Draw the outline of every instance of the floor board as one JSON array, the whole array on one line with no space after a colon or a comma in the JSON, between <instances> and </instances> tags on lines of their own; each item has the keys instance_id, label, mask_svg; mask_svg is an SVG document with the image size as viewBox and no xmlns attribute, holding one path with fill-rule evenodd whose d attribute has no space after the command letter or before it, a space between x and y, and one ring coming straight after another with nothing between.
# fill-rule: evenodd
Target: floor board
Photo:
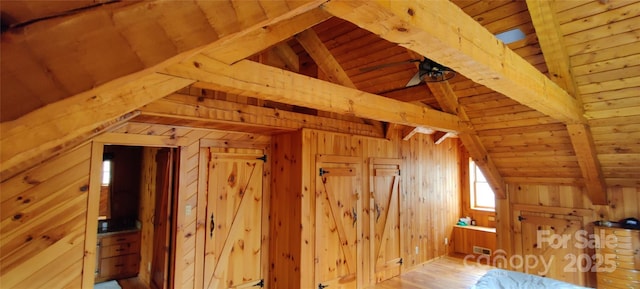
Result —
<instances>
[{"instance_id":1,"label":"floor board","mask_svg":"<svg viewBox=\"0 0 640 289\"><path fill-rule=\"evenodd\" d=\"M425 264L411 271L405 273L400 276L384 281L368 288L369 289L395 289L399 288L406 289L443 289L468 288L475 284L479 278L494 267L473 263L466 266L462 259L451 257L444 257Z\"/></svg>"},{"instance_id":2,"label":"floor board","mask_svg":"<svg viewBox=\"0 0 640 289\"><path fill-rule=\"evenodd\" d=\"M397 277L384 281L373 286L368 287L368 289L445 289L468 288L477 282L477 280L489 270L494 268L494 267L473 263L469 265L465 265L463 259L452 257L443 257L420 266ZM138 277L120 280L119 283L123 289L148 289Z\"/></svg>"}]
</instances>

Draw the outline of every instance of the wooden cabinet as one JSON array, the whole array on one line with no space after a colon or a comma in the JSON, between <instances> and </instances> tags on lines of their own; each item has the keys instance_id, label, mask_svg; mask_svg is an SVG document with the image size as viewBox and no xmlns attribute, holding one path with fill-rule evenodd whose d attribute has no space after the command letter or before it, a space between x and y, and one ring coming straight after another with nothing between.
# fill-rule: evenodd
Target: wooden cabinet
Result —
<instances>
[{"instance_id":1,"label":"wooden cabinet","mask_svg":"<svg viewBox=\"0 0 640 289\"><path fill-rule=\"evenodd\" d=\"M100 282L108 280L132 277L138 275L140 264L140 235L139 231L103 234L98 236L96 274L95 281Z\"/></svg>"},{"instance_id":2,"label":"wooden cabinet","mask_svg":"<svg viewBox=\"0 0 640 289\"><path fill-rule=\"evenodd\" d=\"M619 228L599 227L595 227L595 233L600 239L600 245L596 249L599 264L597 276L598 288L640 288L640 230L632 230Z\"/></svg>"}]
</instances>

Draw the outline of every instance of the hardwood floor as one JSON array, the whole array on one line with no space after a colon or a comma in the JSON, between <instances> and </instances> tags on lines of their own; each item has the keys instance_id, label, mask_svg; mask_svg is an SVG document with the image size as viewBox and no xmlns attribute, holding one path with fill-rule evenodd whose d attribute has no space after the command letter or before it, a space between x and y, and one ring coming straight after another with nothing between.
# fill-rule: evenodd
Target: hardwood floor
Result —
<instances>
[{"instance_id":1,"label":"hardwood floor","mask_svg":"<svg viewBox=\"0 0 640 289\"><path fill-rule=\"evenodd\" d=\"M465 266L463 259L446 256L441 258L408 272L403 273L402 275L382 282L367 289L395 289L399 288L406 289L439 289L468 288L475 284L479 278L494 267L473 263L473 265Z\"/></svg>"},{"instance_id":2,"label":"hardwood floor","mask_svg":"<svg viewBox=\"0 0 640 289\"><path fill-rule=\"evenodd\" d=\"M444 289L467 288L471 287L479 278L494 267L474 263L466 267L462 258L449 257L447 256L423 265L398 277L387 280L373 286L368 287L367 289ZM135 277L134 278L124 279L118 281L122 289L148 289L139 278Z\"/></svg>"}]
</instances>

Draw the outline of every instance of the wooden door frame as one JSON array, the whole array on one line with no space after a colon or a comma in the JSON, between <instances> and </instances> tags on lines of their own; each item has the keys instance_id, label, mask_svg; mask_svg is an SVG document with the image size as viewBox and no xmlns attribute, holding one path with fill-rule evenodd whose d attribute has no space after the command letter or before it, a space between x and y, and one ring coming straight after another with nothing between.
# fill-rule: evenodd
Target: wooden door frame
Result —
<instances>
[{"instance_id":1,"label":"wooden door frame","mask_svg":"<svg viewBox=\"0 0 640 289\"><path fill-rule=\"evenodd\" d=\"M270 179L271 175L271 147L270 143L262 143L247 141L232 141L208 139L201 139L199 142L199 155L197 191L197 204L205 204L197 206L196 218L198 225L195 238L195 259L194 264L195 268L194 283L194 288L204 288L204 258L206 238L206 226L207 210L208 190L207 183L209 158L210 148L226 149L230 148L235 149L253 149L262 150L264 156L266 156L266 160L263 165L262 182L262 238L261 253L263 254L261 268L265 284L265 288L269 288L268 282L269 280L269 236L270 194L271 183Z\"/></svg>"},{"instance_id":2,"label":"wooden door frame","mask_svg":"<svg viewBox=\"0 0 640 289\"><path fill-rule=\"evenodd\" d=\"M314 191L317 185L318 171L320 164L348 164L357 165L360 174L360 178L364 177L362 156L349 156L320 154L316 154L314 159L313 166L314 169L309 173L313 181L313 189ZM358 258L358 256L363 256L363 240L362 236L363 226L363 218L358 222L356 222L356 261L357 265L356 276L356 288L363 288L363 273L364 267L363 258ZM311 215L313 231L312 235L313 245L312 247L314 259L317 256L315 239L316 241L316 224L317 204L315 195L312 196L310 207L313 214ZM356 195L356 210L358 214L363 215L363 210L362 201L363 191ZM313 282L313 288L316 288L317 280L316 281L317 276L315 266L310 268ZM362 184L363 180L361 179L358 183L362 191Z\"/></svg>"},{"instance_id":3,"label":"wooden door frame","mask_svg":"<svg viewBox=\"0 0 640 289\"><path fill-rule=\"evenodd\" d=\"M81 288L93 288L95 280L94 274L96 267L95 261L98 253L96 245L97 241L97 221L99 213L99 204L104 146L109 145L173 148L180 148L181 142L174 145L168 145L164 138L158 138L158 136L144 135L136 135L134 140L128 139L120 139L120 134L114 134L108 133L97 137L91 141L91 150L90 173L87 203L87 209L85 229L85 244L84 242L85 253L83 257L83 271L81 283ZM170 267L174 269L175 261L175 254L169 254L169 259ZM170 280L174 280L175 270L170 270L167 275ZM174 210L177 205L177 200L172 206L169 214L176 215ZM175 227L177 223L177 216L171 222L171 228ZM174 282L169 282L168 289L174 289ZM176 244L175 236L170 236L174 246ZM180 191L173 191L174 196L178 196ZM178 170L177 176L181 175ZM175 247L171 250L175 252ZM96 220L94 223L90 220Z\"/></svg>"}]
</instances>

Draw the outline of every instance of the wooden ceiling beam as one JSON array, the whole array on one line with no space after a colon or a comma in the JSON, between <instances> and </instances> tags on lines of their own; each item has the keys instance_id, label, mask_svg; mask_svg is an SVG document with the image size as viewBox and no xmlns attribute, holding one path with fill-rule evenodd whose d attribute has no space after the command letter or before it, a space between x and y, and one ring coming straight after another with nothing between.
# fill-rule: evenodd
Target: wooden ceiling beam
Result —
<instances>
[{"instance_id":1,"label":"wooden ceiling beam","mask_svg":"<svg viewBox=\"0 0 640 289\"><path fill-rule=\"evenodd\" d=\"M356 88L356 87L342 67L329 51L313 29L308 29L296 35L295 38L310 56L318 66L318 68L326 74L328 81L348 87L352 88Z\"/></svg>"},{"instance_id":2,"label":"wooden ceiling beam","mask_svg":"<svg viewBox=\"0 0 640 289\"><path fill-rule=\"evenodd\" d=\"M295 51L285 42L281 42L272 48L275 54L282 60L286 67L295 72L299 72L300 68L300 63L299 58Z\"/></svg>"},{"instance_id":3,"label":"wooden ceiling beam","mask_svg":"<svg viewBox=\"0 0 640 289\"><path fill-rule=\"evenodd\" d=\"M435 133L436 131L432 129L428 128L420 127L413 127L415 128L410 128L406 129L403 133L403 140L406 141L410 140L414 135L418 133L430 135Z\"/></svg>"},{"instance_id":4,"label":"wooden ceiling beam","mask_svg":"<svg viewBox=\"0 0 640 289\"><path fill-rule=\"evenodd\" d=\"M307 128L375 137L384 137L384 131L372 125L303 114L272 108L256 106L208 98L202 98L195 96L175 93L150 103L139 109L141 116L135 120L143 123L145 117L159 118L169 120L176 120L191 127L216 128L217 124L227 128L231 123L240 127L244 126L268 129L272 130L277 128L282 130L291 131ZM196 123L191 126L189 122Z\"/></svg>"},{"instance_id":5,"label":"wooden ceiling beam","mask_svg":"<svg viewBox=\"0 0 640 289\"><path fill-rule=\"evenodd\" d=\"M442 132L438 131L433 134L433 138L434 144L440 144L446 140L448 138L458 138L458 135L454 133L450 132Z\"/></svg>"},{"instance_id":6,"label":"wooden ceiling beam","mask_svg":"<svg viewBox=\"0 0 640 289\"><path fill-rule=\"evenodd\" d=\"M554 2L548 1L527 0L528 7L549 72L550 79L576 98L577 102L581 105L581 98L573 74L569 58L563 39L556 14L552 6ZM575 123L568 123L567 127L578 161L584 180L584 185L589 197L594 204L607 205L607 186L595 148L595 144L589 127L583 119L582 121Z\"/></svg>"},{"instance_id":7,"label":"wooden ceiling beam","mask_svg":"<svg viewBox=\"0 0 640 289\"><path fill-rule=\"evenodd\" d=\"M561 121L568 123L582 122L584 118L582 108L574 98L521 57L511 50L481 25L450 1L442 0L436 1L336 0L325 3L322 7L332 14L355 24L389 41L428 57L437 62L450 67L467 78L505 95L525 105Z\"/></svg>"},{"instance_id":8,"label":"wooden ceiling beam","mask_svg":"<svg viewBox=\"0 0 640 289\"><path fill-rule=\"evenodd\" d=\"M240 29L236 27L218 27L220 34L224 36L214 42L181 52L152 66L131 74L107 81L102 85L66 98L29 113L15 120L3 122L0 128L1 133L0 175L7 176L18 167L25 168L47 158L43 155L51 156L63 150L70 142L91 137L96 130L101 131L105 125L135 109L169 94L192 83L192 80L154 73L166 67L187 59L198 53L217 51L216 48L236 49L252 45L251 50L260 51L306 28L299 27L290 28L291 24L304 25L311 26L330 17L326 12L316 9L324 0L297 1L291 8L271 13L269 17L253 25ZM68 17L78 21L67 21L51 20L56 25L87 25L83 21L86 17L85 13L79 13ZM121 13L138 17L135 10L145 3L122 8ZM208 9L215 9L218 1L210 1ZM220 57L228 61L233 61L232 57ZM265 42L250 41L252 37ZM131 13L124 13L126 9L131 9ZM243 50L244 55L251 51ZM251 70L243 73L252 74ZM234 54L235 57L245 57ZM226 1L219 4L226 5Z\"/></svg>"},{"instance_id":9,"label":"wooden ceiling beam","mask_svg":"<svg viewBox=\"0 0 640 289\"><path fill-rule=\"evenodd\" d=\"M497 198L503 199L506 198L506 185L496 165L490 156L479 137L472 129L471 131L458 133L458 135L463 144L476 164L481 170L487 181L493 190ZM442 82L428 82L427 85L435 97L443 111L455 114L463 121L470 121L463 107L460 106L458 99L450 85L447 81Z\"/></svg>"},{"instance_id":10,"label":"wooden ceiling beam","mask_svg":"<svg viewBox=\"0 0 640 289\"><path fill-rule=\"evenodd\" d=\"M31 163L37 160L42 160L43 154L53 155L58 150L63 150L66 144L87 136L93 136L92 132L103 126L105 123L118 118L152 101L160 98L194 82L191 80L159 74L150 74L133 81L116 86L111 85L103 86L57 102L32 112L16 120L2 123L0 129L2 133L1 139L0 170L1 174L17 166L24 166L25 161Z\"/></svg>"},{"instance_id":11,"label":"wooden ceiling beam","mask_svg":"<svg viewBox=\"0 0 640 289\"><path fill-rule=\"evenodd\" d=\"M356 89L355 85L349 77L342 67L312 28L310 28L296 35L295 38L315 62L320 70L324 73L328 81L347 87ZM367 118L367 122L371 122L378 127L383 128L383 124L376 120L371 120Z\"/></svg>"},{"instance_id":12,"label":"wooden ceiling beam","mask_svg":"<svg viewBox=\"0 0 640 289\"><path fill-rule=\"evenodd\" d=\"M421 126L433 128L437 130L458 132L469 130L469 123L461 122L457 116L372 94L265 65L247 60L243 60L232 65L228 65L200 54L187 62L168 67L166 73L175 76L197 81L207 86L205 88L235 94L249 96L322 110L411 126Z\"/></svg>"},{"instance_id":13,"label":"wooden ceiling beam","mask_svg":"<svg viewBox=\"0 0 640 289\"><path fill-rule=\"evenodd\" d=\"M601 165L599 161L591 132L588 125L584 124L568 124L567 127L570 137L582 174L586 191L593 204L598 205L607 205L607 188L602 171Z\"/></svg>"}]
</instances>

